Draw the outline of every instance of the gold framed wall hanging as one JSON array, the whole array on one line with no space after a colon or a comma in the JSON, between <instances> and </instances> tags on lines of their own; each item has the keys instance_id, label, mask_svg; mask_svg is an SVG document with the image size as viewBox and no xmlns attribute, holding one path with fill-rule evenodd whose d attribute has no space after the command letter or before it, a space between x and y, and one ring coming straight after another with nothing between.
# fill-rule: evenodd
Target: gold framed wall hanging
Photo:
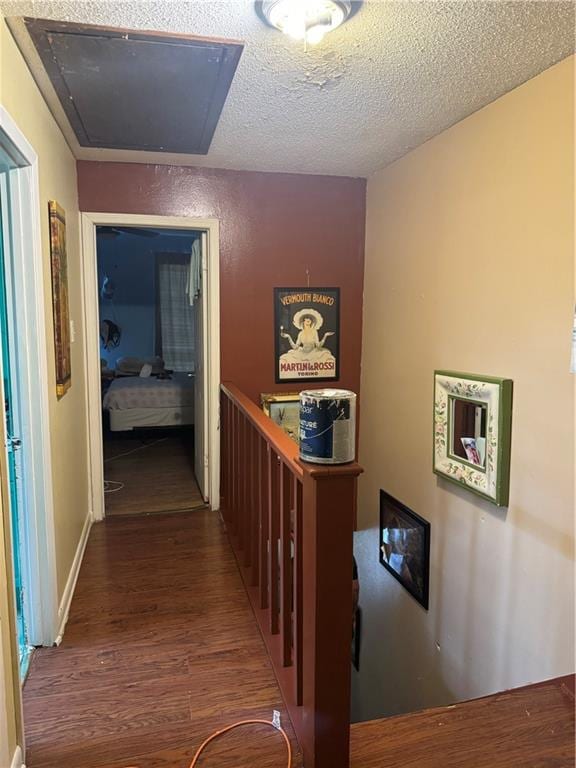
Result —
<instances>
[{"instance_id":1,"label":"gold framed wall hanging","mask_svg":"<svg viewBox=\"0 0 576 768\"><path fill-rule=\"evenodd\" d=\"M277 424L297 443L299 442L300 396L298 392L291 392L287 393L261 393L261 402L264 413L272 419Z\"/></svg>"},{"instance_id":2,"label":"gold framed wall hanging","mask_svg":"<svg viewBox=\"0 0 576 768\"><path fill-rule=\"evenodd\" d=\"M50 244L51 258L52 292L54 331L56 375L56 392L58 399L62 398L71 386L70 318L69 313L68 280L66 245L66 233L65 212L57 202L49 201Z\"/></svg>"}]
</instances>

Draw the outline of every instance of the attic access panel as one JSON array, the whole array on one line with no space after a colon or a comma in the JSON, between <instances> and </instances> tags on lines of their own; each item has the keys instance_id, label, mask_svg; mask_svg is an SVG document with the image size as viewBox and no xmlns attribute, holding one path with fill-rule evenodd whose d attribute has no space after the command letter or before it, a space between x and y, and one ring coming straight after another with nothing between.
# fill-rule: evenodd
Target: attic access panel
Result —
<instances>
[{"instance_id":1,"label":"attic access panel","mask_svg":"<svg viewBox=\"0 0 576 768\"><path fill-rule=\"evenodd\" d=\"M207 154L243 48L241 42L150 32L125 30L63 22L26 18L24 21L62 106L81 146L86 147L197 154Z\"/></svg>"}]
</instances>

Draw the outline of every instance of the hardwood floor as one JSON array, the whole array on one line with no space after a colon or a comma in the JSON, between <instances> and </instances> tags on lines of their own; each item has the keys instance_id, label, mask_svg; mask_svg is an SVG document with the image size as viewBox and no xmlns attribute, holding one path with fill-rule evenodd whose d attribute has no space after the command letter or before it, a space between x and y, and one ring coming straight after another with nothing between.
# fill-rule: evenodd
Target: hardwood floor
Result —
<instances>
[{"instance_id":1,"label":"hardwood floor","mask_svg":"<svg viewBox=\"0 0 576 768\"><path fill-rule=\"evenodd\" d=\"M281 696L218 513L204 510L143 518L117 516L93 527L79 579L64 640L59 648L38 650L34 654L24 693L28 768L187 768L197 747L211 732L244 718L271 719L272 709L279 709L294 750L293 768L302 768L302 762ZM464 703L351 726L351 768L568 768L574 765L574 680L573 676ZM264 726L251 726L226 735L210 744L198 768L285 768L285 747L279 734Z\"/></svg>"},{"instance_id":2,"label":"hardwood floor","mask_svg":"<svg viewBox=\"0 0 576 768\"><path fill-rule=\"evenodd\" d=\"M187 768L197 747L212 731L245 718L271 719L273 709L279 709L297 755L293 766L302 766L281 696L219 516L205 509L189 513L111 519L93 526L63 642L59 648L36 650L24 691L28 768ZM286 750L281 736L265 726L252 726L234 731L211 744L199 768L284 767Z\"/></svg>"},{"instance_id":3,"label":"hardwood floor","mask_svg":"<svg viewBox=\"0 0 576 768\"><path fill-rule=\"evenodd\" d=\"M354 724L351 730L352 768L569 768L575 766L574 691L574 676L512 690L480 699L381 720Z\"/></svg>"},{"instance_id":4,"label":"hardwood floor","mask_svg":"<svg viewBox=\"0 0 576 768\"><path fill-rule=\"evenodd\" d=\"M122 433L109 433L104 442L105 480L123 484L122 488L105 494L106 515L144 514L175 511L190 510L204 505L194 474L193 430L171 431L148 430ZM110 485L112 489L118 486Z\"/></svg>"}]
</instances>

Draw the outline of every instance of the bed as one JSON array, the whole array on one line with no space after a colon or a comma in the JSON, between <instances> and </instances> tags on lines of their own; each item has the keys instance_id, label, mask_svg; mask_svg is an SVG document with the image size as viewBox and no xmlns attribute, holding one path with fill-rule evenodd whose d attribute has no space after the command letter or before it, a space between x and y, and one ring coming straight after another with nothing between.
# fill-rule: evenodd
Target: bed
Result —
<instances>
[{"instance_id":1,"label":"bed","mask_svg":"<svg viewBox=\"0 0 576 768\"><path fill-rule=\"evenodd\" d=\"M187 373L173 373L170 378L129 376L113 379L103 398L103 408L109 412L111 431L123 431L139 428L194 425L194 376Z\"/></svg>"}]
</instances>

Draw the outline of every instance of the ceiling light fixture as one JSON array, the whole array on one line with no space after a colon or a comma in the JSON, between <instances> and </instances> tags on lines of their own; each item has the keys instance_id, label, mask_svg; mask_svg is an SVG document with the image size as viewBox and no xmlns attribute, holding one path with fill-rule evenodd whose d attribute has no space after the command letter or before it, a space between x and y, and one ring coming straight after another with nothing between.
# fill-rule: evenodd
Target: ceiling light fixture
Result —
<instances>
[{"instance_id":1,"label":"ceiling light fixture","mask_svg":"<svg viewBox=\"0 0 576 768\"><path fill-rule=\"evenodd\" d=\"M261 8L263 16L269 24L295 39L304 41L309 44L318 44L326 34L341 25L350 16L352 5L351 1L341 0L263 0Z\"/></svg>"}]
</instances>

